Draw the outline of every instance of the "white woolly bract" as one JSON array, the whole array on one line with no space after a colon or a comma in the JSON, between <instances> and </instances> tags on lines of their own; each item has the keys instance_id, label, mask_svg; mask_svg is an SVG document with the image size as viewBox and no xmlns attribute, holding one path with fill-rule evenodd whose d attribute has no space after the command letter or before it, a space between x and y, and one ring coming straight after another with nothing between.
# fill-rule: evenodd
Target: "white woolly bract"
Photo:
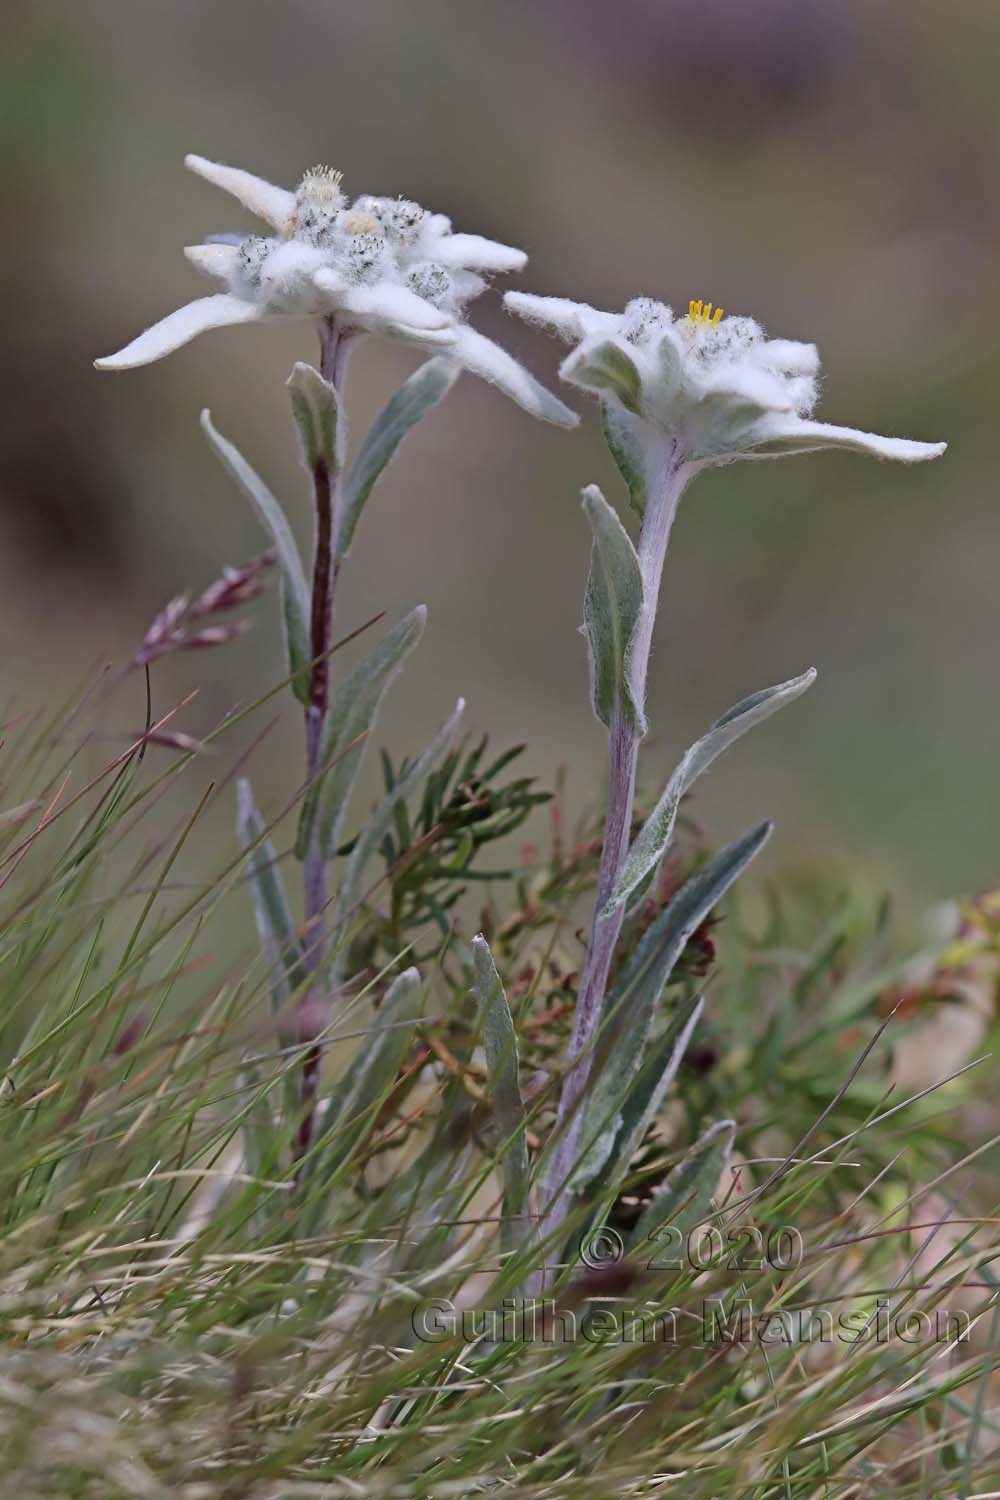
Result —
<instances>
[{"instance_id":1,"label":"white woolly bract","mask_svg":"<svg viewBox=\"0 0 1000 1500\"><path fill-rule=\"evenodd\" d=\"M947 446L890 438L811 420L818 396L819 356L815 345L784 339L768 339L760 325L748 317L728 317L694 302L688 314L677 319L669 306L648 298L633 299L619 315L567 300L509 291L504 298L506 309L551 331L574 347L559 369L564 380L614 405L639 434L646 423L676 440L681 459L702 466L744 458L764 458L821 448L844 448L910 463L937 457Z\"/></svg>"},{"instance_id":2,"label":"white woolly bract","mask_svg":"<svg viewBox=\"0 0 1000 1500\"><path fill-rule=\"evenodd\" d=\"M191 303L179 309L140 335L117 354L99 359L94 363L101 370L121 370L134 368L157 360L181 347L202 332L230 324L243 323L257 320L261 314L254 305L227 294L217 294Z\"/></svg>"},{"instance_id":3,"label":"white woolly bract","mask_svg":"<svg viewBox=\"0 0 1000 1500\"><path fill-rule=\"evenodd\" d=\"M219 235L184 252L197 270L221 283L225 291L175 311L115 355L97 362L99 369L125 369L159 359L203 331L225 323L277 318L336 318L345 330L376 333L445 354L498 386L526 409L562 425L572 425L577 418L503 351L463 323L465 307L487 287L487 274L520 270L527 261L523 251L476 235L453 232L449 218L431 213L411 200L362 194L352 205L343 191L340 173L320 166L306 173L293 193L245 171L189 155L187 166L261 217L273 232L245 236Z\"/></svg>"}]
</instances>

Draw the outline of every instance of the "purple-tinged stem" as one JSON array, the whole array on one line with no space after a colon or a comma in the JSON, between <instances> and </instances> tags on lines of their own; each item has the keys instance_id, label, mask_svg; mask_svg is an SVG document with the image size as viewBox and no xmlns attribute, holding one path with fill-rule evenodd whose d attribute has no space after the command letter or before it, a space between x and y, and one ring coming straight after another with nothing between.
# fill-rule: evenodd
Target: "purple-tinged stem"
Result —
<instances>
[{"instance_id":1,"label":"purple-tinged stem","mask_svg":"<svg viewBox=\"0 0 1000 1500\"><path fill-rule=\"evenodd\" d=\"M336 557L337 538L342 516L342 473L320 457L313 467L315 541L311 609L311 654L310 700L306 710L306 779L311 784L318 773L323 730L330 703L330 651L332 646L335 596L339 567ZM314 975L321 969L325 953L325 915L328 902L327 865L317 822L303 864L306 972ZM320 328L321 373L342 400L352 336L331 318L324 318ZM322 1051L318 1044L308 1050L303 1061L300 1093L302 1110L296 1153L297 1160L307 1153L313 1136ZM302 998L303 1014L312 1014L313 986Z\"/></svg>"},{"instance_id":2,"label":"purple-tinged stem","mask_svg":"<svg viewBox=\"0 0 1000 1500\"><path fill-rule=\"evenodd\" d=\"M600 868L586 961L580 983L569 1052L570 1064L562 1086L555 1128L555 1147L544 1186L543 1238L556 1248L554 1237L573 1205L568 1183L576 1163L583 1115L581 1105L590 1075L610 968L624 917L622 906L604 916L603 911L614 889L629 846L640 736L617 709L609 728L609 783ZM663 439L648 455L647 501L637 552L643 585L643 603L631 653L637 701L643 701L663 570L678 502L691 473L689 466L678 460L675 441Z\"/></svg>"}]
</instances>

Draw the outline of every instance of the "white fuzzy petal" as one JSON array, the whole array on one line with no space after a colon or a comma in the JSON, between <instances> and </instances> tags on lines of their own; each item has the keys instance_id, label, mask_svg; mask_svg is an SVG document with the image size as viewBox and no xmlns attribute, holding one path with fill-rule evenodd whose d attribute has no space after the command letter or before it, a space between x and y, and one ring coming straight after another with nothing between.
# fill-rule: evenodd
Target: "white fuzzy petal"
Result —
<instances>
[{"instance_id":1,"label":"white fuzzy petal","mask_svg":"<svg viewBox=\"0 0 1000 1500\"><path fill-rule=\"evenodd\" d=\"M185 247L184 253L191 264L204 274L226 282L237 266L239 261L239 251L236 245L216 242Z\"/></svg>"},{"instance_id":2,"label":"white fuzzy petal","mask_svg":"<svg viewBox=\"0 0 1000 1500\"><path fill-rule=\"evenodd\" d=\"M821 365L817 345L783 339L773 339L751 345L744 356L749 362L759 367L793 375L816 375Z\"/></svg>"},{"instance_id":3,"label":"white fuzzy petal","mask_svg":"<svg viewBox=\"0 0 1000 1500\"><path fill-rule=\"evenodd\" d=\"M294 239L277 242L260 265L258 285L253 294L269 314L296 317L311 317L321 315L328 310L325 297L318 290L315 278L324 261L325 252L316 247Z\"/></svg>"},{"instance_id":4,"label":"white fuzzy petal","mask_svg":"<svg viewBox=\"0 0 1000 1500\"><path fill-rule=\"evenodd\" d=\"M498 272L515 272L523 270L528 260L524 251L472 234L456 233L444 236L434 242L432 256L439 263L452 268L462 268L475 271Z\"/></svg>"},{"instance_id":5,"label":"white fuzzy petal","mask_svg":"<svg viewBox=\"0 0 1000 1500\"><path fill-rule=\"evenodd\" d=\"M594 333L610 333L616 329L620 319L615 315L601 312L587 304L576 302L566 298L546 297L510 290L503 298L505 309L527 321L547 327L566 342L575 343Z\"/></svg>"},{"instance_id":6,"label":"white fuzzy petal","mask_svg":"<svg viewBox=\"0 0 1000 1500\"><path fill-rule=\"evenodd\" d=\"M315 277L316 284L329 292L337 304L337 309L356 321L359 327L372 327L391 332L394 325L403 325L408 328L435 331L448 330L451 317L409 289L388 281L379 282L369 286L345 286L336 275L320 270Z\"/></svg>"},{"instance_id":7,"label":"white fuzzy petal","mask_svg":"<svg viewBox=\"0 0 1000 1500\"><path fill-rule=\"evenodd\" d=\"M96 368L104 370L118 370L129 369L156 361L187 343L202 332L221 326L256 320L261 315L254 305L229 294L219 294L195 301L177 310L144 332L118 353L95 361Z\"/></svg>"},{"instance_id":8,"label":"white fuzzy petal","mask_svg":"<svg viewBox=\"0 0 1000 1500\"><path fill-rule=\"evenodd\" d=\"M185 165L198 175L238 199L244 206L278 230L285 230L295 205L295 195L248 172L220 163L213 162L193 153L185 157Z\"/></svg>"},{"instance_id":9,"label":"white fuzzy petal","mask_svg":"<svg viewBox=\"0 0 1000 1500\"><path fill-rule=\"evenodd\" d=\"M793 405L784 382L768 370L752 368L745 364L723 367L698 384L702 396L722 397L731 396L736 403L758 407L761 412L792 412Z\"/></svg>"},{"instance_id":10,"label":"white fuzzy petal","mask_svg":"<svg viewBox=\"0 0 1000 1500\"><path fill-rule=\"evenodd\" d=\"M547 390L502 348L466 324L456 327L456 343L453 356L462 367L494 384L530 414L563 427L575 427L580 418Z\"/></svg>"},{"instance_id":11,"label":"white fuzzy petal","mask_svg":"<svg viewBox=\"0 0 1000 1500\"><path fill-rule=\"evenodd\" d=\"M332 297L337 297L349 287L355 284L347 274L328 266L322 266L314 271L313 278L314 284Z\"/></svg>"},{"instance_id":12,"label":"white fuzzy petal","mask_svg":"<svg viewBox=\"0 0 1000 1500\"><path fill-rule=\"evenodd\" d=\"M763 457L828 448L853 450L879 458L911 463L927 461L944 454L947 443L927 443L883 436L846 427L789 417L783 418L775 416L765 419L756 430L753 445L755 451Z\"/></svg>"},{"instance_id":13,"label":"white fuzzy petal","mask_svg":"<svg viewBox=\"0 0 1000 1500\"><path fill-rule=\"evenodd\" d=\"M394 340L412 344L429 352L447 354L453 350L456 343L456 337L454 326L436 330L419 328L397 323L384 330L386 336L391 336Z\"/></svg>"}]
</instances>

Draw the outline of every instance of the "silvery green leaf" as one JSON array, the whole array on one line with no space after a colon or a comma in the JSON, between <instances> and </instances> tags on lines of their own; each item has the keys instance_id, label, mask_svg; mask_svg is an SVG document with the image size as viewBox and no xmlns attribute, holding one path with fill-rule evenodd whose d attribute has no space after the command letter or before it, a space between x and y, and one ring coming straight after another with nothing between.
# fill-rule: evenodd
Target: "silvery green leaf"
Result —
<instances>
[{"instance_id":1,"label":"silvery green leaf","mask_svg":"<svg viewBox=\"0 0 1000 1500\"><path fill-rule=\"evenodd\" d=\"M600 1192L607 1192L625 1176L633 1156L654 1119L682 1061L705 1004L700 995L682 1005L664 1033L643 1061L644 1033L640 1047L620 1046L602 1071L588 1100L583 1131L585 1146L571 1181L571 1188L579 1194L600 1174Z\"/></svg>"},{"instance_id":2,"label":"silvery green leaf","mask_svg":"<svg viewBox=\"0 0 1000 1500\"><path fill-rule=\"evenodd\" d=\"M741 701L714 723L706 734L688 749L671 776L661 797L630 848L611 896L603 912L605 916L620 907L662 860L671 840L679 803L691 786L722 752L750 729L802 695L816 679L815 669L809 669L798 677L758 692Z\"/></svg>"},{"instance_id":3,"label":"silvery green leaf","mask_svg":"<svg viewBox=\"0 0 1000 1500\"><path fill-rule=\"evenodd\" d=\"M709 1127L670 1173L641 1216L630 1238L629 1249L639 1257L647 1256L650 1267L657 1264L656 1240L659 1231L668 1223L672 1231L685 1235L700 1226L710 1208L732 1149L736 1128L733 1120L722 1120Z\"/></svg>"},{"instance_id":4,"label":"silvery green leaf","mask_svg":"<svg viewBox=\"0 0 1000 1500\"><path fill-rule=\"evenodd\" d=\"M359 896L363 871L392 825L397 809L409 796L420 788L453 739L464 711L464 699L459 699L454 710L431 742L397 780L392 790L366 821L349 857L342 881L333 921L334 929L339 929L346 920ZM333 958L332 977L338 978L346 953L346 948L343 944Z\"/></svg>"},{"instance_id":5,"label":"silvery green leaf","mask_svg":"<svg viewBox=\"0 0 1000 1500\"><path fill-rule=\"evenodd\" d=\"M275 548L281 577L281 594L289 668L294 675L292 685L296 695L304 704L309 700L309 671L311 663L309 593L297 544L279 502L237 449L216 430L211 421L209 411L202 412L201 425L210 443L224 466L247 495Z\"/></svg>"},{"instance_id":6,"label":"silvery green leaf","mask_svg":"<svg viewBox=\"0 0 1000 1500\"><path fill-rule=\"evenodd\" d=\"M598 338L586 341L563 362L560 373L564 379L581 387L614 396L629 412L641 414L642 390L642 378L632 350L622 339Z\"/></svg>"},{"instance_id":7,"label":"silvery green leaf","mask_svg":"<svg viewBox=\"0 0 1000 1500\"><path fill-rule=\"evenodd\" d=\"M306 363L297 362L286 384L290 391L293 414L299 431L305 463L311 471L321 464L332 474L342 468L345 443L345 423L342 409L335 389L315 368Z\"/></svg>"},{"instance_id":8,"label":"silvery green leaf","mask_svg":"<svg viewBox=\"0 0 1000 1500\"><path fill-rule=\"evenodd\" d=\"M526 1120L520 1091L517 1040L509 1005L488 944L481 934L472 940L475 977L475 994L481 1022L489 1085L496 1125L501 1144L501 1167L503 1183L503 1222L501 1228L501 1243L504 1250L514 1250L525 1243L529 1202L529 1164L525 1132Z\"/></svg>"},{"instance_id":9,"label":"silvery green leaf","mask_svg":"<svg viewBox=\"0 0 1000 1500\"><path fill-rule=\"evenodd\" d=\"M441 357L435 357L423 364L392 397L372 424L353 463L345 484L343 516L338 539L338 557L345 557L349 551L361 512L375 483L394 455L401 442L417 423L445 397L459 375L460 369L454 362Z\"/></svg>"},{"instance_id":10,"label":"silvery green leaf","mask_svg":"<svg viewBox=\"0 0 1000 1500\"><path fill-rule=\"evenodd\" d=\"M643 586L640 568L633 544L614 510L609 506L598 487L592 485L583 490L582 503L593 533L591 568L585 595L584 625L589 647L592 703L595 715L608 726L619 703L629 725L641 736L647 728L635 679L631 650L643 608Z\"/></svg>"},{"instance_id":11,"label":"silvery green leaf","mask_svg":"<svg viewBox=\"0 0 1000 1500\"><path fill-rule=\"evenodd\" d=\"M583 1139L589 1143L574 1177L573 1186L577 1191L601 1171L613 1150L621 1155L621 1126L615 1122L629 1111L635 1082L644 1066L643 1056L660 997L689 938L767 841L774 826L766 821L730 844L687 881L655 919L626 962L618 982L605 996L596 1067L591 1081L583 1129Z\"/></svg>"},{"instance_id":12,"label":"silvery green leaf","mask_svg":"<svg viewBox=\"0 0 1000 1500\"><path fill-rule=\"evenodd\" d=\"M308 849L315 820L319 814L321 846L327 858L334 857L349 797L383 699L423 632L427 616L426 606L419 606L401 621L338 688L333 694L322 732L318 758L320 773L303 802L296 843L296 855L302 860ZM348 746L362 734L366 737L344 754ZM334 762L328 774L324 777L323 768Z\"/></svg>"},{"instance_id":13,"label":"silvery green leaf","mask_svg":"<svg viewBox=\"0 0 1000 1500\"><path fill-rule=\"evenodd\" d=\"M607 446L627 486L631 505L640 517L644 515L647 496L646 476L641 436L639 432L640 420L611 402L601 402L601 409L603 430Z\"/></svg>"},{"instance_id":14,"label":"silvery green leaf","mask_svg":"<svg viewBox=\"0 0 1000 1500\"><path fill-rule=\"evenodd\" d=\"M419 1018L422 987L418 970L412 966L399 975L389 987L371 1028L343 1077L334 1088L328 1101L313 1152L313 1169L328 1179L368 1135L376 1121L380 1106L396 1079L412 1043L414 1026Z\"/></svg>"},{"instance_id":15,"label":"silvery green leaf","mask_svg":"<svg viewBox=\"0 0 1000 1500\"><path fill-rule=\"evenodd\" d=\"M277 1012L290 1003L303 979L301 947L291 915L272 844L264 835L264 825L256 808L249 782L242 777L237 784L237 833L239 844L246 852L258 934L264 949L272 979L271 988L272 1005Z\"/></svg>"}]
</instances>

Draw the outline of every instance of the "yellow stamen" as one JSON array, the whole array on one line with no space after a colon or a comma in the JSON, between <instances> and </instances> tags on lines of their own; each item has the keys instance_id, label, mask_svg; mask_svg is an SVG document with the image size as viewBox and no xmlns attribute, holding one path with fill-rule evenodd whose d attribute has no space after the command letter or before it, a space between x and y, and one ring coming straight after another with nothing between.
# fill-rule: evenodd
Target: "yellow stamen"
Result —
<instances>
[{"instance_id":1,"label":"yellow stamen","mask_svg":"<svg viewBox=\"0 0 1000 1500\"><path fill-rule=\"evenodd\" d=\"M724 317L724 310L720 307L714 309L711 302L705 303L700 299L696 300L692 299L689 303L689 311L688 316L692 324L698 326L717 327Z\"/></svg>"}]
</instances>

